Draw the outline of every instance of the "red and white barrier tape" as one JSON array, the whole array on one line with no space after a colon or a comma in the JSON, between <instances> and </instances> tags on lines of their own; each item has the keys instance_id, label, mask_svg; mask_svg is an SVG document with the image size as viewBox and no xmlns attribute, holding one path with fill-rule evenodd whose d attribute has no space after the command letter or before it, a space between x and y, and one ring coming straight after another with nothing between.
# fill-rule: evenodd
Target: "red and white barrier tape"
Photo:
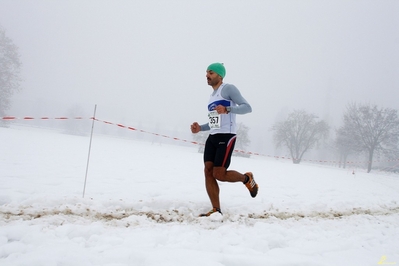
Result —
<instances>
[{"instance_id":1,"label":"red and white barrier tape","mask_svg":"<svg viewBox=\"0 0 399 266\"><path fill-rule=\"evenodd\" d=\"M33 117L23 117L5 116L7 117L2 117L1 120L48 120L52 119L59 120L72 120L76 119L81 120L86 119L88 118L79 117L75 117L71 118L67 117L52 117L54 118L48 117L41 117L37 118ZM88 119L93 119L93 117L92 117Z\"/></svg>"},{"instance_id":2,"label":"red and white barrier tape","mask_svg":"<svg viewBox=\"0 0 399 266\"><path fill-rule=\"evenodd\" d=\"M107 121L102 120L95 118L94 119L95 121L102 122L106 124L115 125L119 127L124 128L135 131L138 131L144 133L150 134L161 137L175 140L198 145L204 145L202 144L194 141L190 141L183 139L182 139L175 137L171 137L166 135L150 132L132 127L127 126L120 124L114 123Z\"/></svg>"},{"instance_id":3,"label":"red and white barrier tape","mask_svg":"<svg viewBox=\"0 0 399 266\"><path fill-rule=\"evenodd\" d=\"M88 118L80 117L52 117L54 118L48 117L41 117L37 118L31 117L19 117L7 116L0 119L3 120L52 120L50 119L59 120L79 120L88 119L97 121L102 122L106 124L113 125L130 130L137 131L143 133L150 134L161 137L193 144L198 145L203 145L205 144L194 141L191 141L175 137L171 137L166 135L151 132L127 126L120 124L98 119L93 117ZM345 162L337 161L321 160L301 159L301 161L316 163L342 164L346 163L347 164L358 164L369 163L366 161L349 161ZM293 158L283 156L279 156L267 155L253 152L249 152L235 149L234 152L243 154L260 156L272 158L277 159L289 160L293 160ZM378 162L395 162L399 161L399 159L392 160L376 160L372 161L373 163Z\"/></svg>"}]
</instances>

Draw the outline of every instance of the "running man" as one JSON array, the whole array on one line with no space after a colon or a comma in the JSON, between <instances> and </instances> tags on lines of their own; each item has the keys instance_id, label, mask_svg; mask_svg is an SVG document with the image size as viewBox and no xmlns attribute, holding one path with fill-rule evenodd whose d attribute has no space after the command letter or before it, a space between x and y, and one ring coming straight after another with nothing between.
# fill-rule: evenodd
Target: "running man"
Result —
<instances>
[{"instance_id":1,"label":"running man","mask_svg":"<svg viewBox=\"0 0 399 266\"><path fill-rule=\"evenodd\" d=\"M222 83L226 73L224 65L220 63L214 63L208 66L206 73L207 82L213 89L208 105L208 123L200 125L195 121L191 126L191 132L196 133L203 131L211 131L205 143L204 158L204 169L206 190L211 202L213 209L207 213L202 214L199 216L209 216L213 213L218 212L222 215L219 197L219 187L217 181L226 182L243 182L248 189L252 197L256 197L258 190L258 186L253 177L253 173L249 172L242 174L234 170L227 170L230 164L232 152L233 152L236 138L236 114L244 114L252 112L252 109L248 102L243 98L239 90L232 84Z\"/></svg>"}]
</instances>

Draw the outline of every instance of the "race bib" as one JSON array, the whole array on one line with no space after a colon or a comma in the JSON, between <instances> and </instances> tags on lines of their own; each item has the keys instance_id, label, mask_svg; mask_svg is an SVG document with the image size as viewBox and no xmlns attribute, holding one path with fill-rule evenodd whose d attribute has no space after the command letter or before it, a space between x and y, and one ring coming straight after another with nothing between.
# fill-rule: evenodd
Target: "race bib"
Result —
<instances>
[{"instance_id":1,"label":"race bib","mask_svg":"<svg viewBox=\"0 0 399 266\"><path fill-rule=\"evenodd\" d=\"M216 110L212 111L211 111L208 113L209 123L208 123L210 128L212 129L216 128L220 128L221 117L220 116Z\"/></svg>"}]
</instances>

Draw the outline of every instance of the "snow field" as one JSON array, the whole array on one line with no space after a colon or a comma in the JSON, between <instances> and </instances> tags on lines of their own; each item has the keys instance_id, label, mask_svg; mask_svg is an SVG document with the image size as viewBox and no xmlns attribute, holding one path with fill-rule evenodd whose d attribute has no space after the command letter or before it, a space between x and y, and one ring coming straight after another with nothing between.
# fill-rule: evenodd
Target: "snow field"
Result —
<instances>
[{"instance_id":1,"label":"snow field","mask_svg":"<svg viewBox=\"0 0 399 266\"><path fill-rule=\"evenodd\" d=\"M223 221L197 218L198 214L211 208L204 186L202 155L194 145L187 147L94 135L85 198L82 197L89 141L89 137L73 136L41 129L13 126L0 129L0 134L4 140L0 158L0 265L218 265L377 265L384 255L388 262L399 262L399 176L375 172L368 175L360 169L350 170L307 164L294 165L289 162L256 156L249 158L232 157L231 168L241 172L252 171L260 187L259 194L254 200L242 184L220 183Z\"/></svg>"}]
</instances>

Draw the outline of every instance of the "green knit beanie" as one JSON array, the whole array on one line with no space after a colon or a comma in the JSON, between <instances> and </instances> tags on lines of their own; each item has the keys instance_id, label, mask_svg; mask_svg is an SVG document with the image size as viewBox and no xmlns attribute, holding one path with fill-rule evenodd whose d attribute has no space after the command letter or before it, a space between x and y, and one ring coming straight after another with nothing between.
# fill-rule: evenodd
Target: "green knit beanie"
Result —
<instances>
[{"instance_id":1,"label":"green knit beanie","mask_svg":"<svg viewBox=\"0 0 399 266\"><path fill-rule=\"evenodd\" d=\"M211 71L210 70L216 73L222 77L223 78L225 77L226 73L226 71L224 65L221 63L214 63L210 65L209 65L207 69L207 71Z\"/></svg>"}]
</instances>

